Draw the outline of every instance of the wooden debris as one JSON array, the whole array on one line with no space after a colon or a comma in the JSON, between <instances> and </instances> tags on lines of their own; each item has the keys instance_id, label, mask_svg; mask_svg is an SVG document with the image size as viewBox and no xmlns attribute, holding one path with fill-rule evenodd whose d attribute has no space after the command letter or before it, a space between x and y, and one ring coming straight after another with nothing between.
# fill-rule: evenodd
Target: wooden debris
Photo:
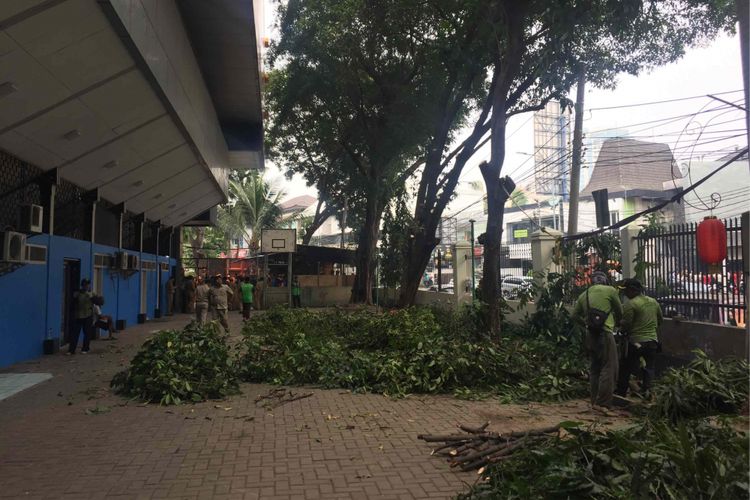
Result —
<instances>
[{"instance_id":1,"label":"wooden debris","mask_svg":"<svg viewBox=\"0 0 750 500\"><path fill-rule=\"evenodd\" d=\"M255 400L256 405L262 402L262 406L269 411L291 402L307 398L313 396L315 393L304 393L300 394L284 388L271 389L266 395L258 396Z\"/></svg>"},{"instance_id":2,"label":"wooden debris","mask_svg":"<svg viewBox=\"0 0 750 500\"><path fill-rule=\"evenodd\" d=\"M550 427L505 433L487 432L488 422L480 426L476 427L461 425L456 426L466 434L444 435L419 434L417 438L429 443L443 443L433 449L431 455L445 456L451 467L458 467L464 471L481 469L491 463L506 459L518 450L548 438L558 435L560 429L559 425Z\"/></svg>"}]
</instances>

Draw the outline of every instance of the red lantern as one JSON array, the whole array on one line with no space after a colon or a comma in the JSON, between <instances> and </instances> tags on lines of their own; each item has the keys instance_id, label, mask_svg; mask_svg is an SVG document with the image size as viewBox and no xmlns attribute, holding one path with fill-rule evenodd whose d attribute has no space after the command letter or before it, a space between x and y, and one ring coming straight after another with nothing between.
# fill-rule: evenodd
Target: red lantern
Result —
<instances>
[{"instance_id":1,"label":"red lantern","mask_svg":"<svg viewBox=\"0 0 750 500\"><path fill-rule=\"evenodd\" d=\"M713 216L706 217L698 226L696 232L698 256L703 263L713 266L719 265L727 258L727 238L726 229L724 225L720 220Z\"/></svg>"}]
</instances>

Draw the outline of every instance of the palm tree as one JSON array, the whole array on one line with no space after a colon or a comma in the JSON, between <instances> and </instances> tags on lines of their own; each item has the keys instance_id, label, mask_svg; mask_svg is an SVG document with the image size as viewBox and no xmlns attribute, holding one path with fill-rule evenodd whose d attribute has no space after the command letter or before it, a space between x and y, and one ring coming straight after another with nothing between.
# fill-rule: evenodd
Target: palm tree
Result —
<instances>
[{"instance_id":1,"label":"palm tree","mask_svg":"<svg viewBox=\"0 0 750 500\"><path fill-rule=\"evenodd\" d=\"M253 171L246 175L229 181L229 202L220 208L217 218L218 225L229 239L244 238L249 244L251 249L257 249L261 230L274 227L279 223L282 213L279 201L285 196L285 191L278 186L276 182L266 180L260 172Z\"/></svg>"}]
</instances>

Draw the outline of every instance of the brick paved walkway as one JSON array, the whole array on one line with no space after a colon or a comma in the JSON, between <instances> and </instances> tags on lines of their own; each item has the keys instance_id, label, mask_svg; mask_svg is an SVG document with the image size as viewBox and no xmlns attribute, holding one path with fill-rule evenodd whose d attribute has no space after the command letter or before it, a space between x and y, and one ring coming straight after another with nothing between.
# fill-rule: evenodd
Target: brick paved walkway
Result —
<instances>
[{"instance_id":1,"label":"brick paved walkway","mask_svg":"<svg viewBox=\"0 0 750 500\"><path fill-rule=\"evenodd\" d=\"M380 498L385 499L450 498L474 481L475 474L450 471L444 461L429 455L430 447L415 438L421 432L450 432L456 422L476 424L489 419L493 430L519 430L567 419L590 420L583 403L573 402L560 406L502 406L494 402L467 402L448 397L412 397L396 401L379 395L358 395L339 390L290 388L296 392L311 392L315 395L269 411L253 402L272 386L243 383L242 394L225 400L169 408L126 401L110 393L107 386L113 374L127 364L143 340L155 329L183 326L188 320L184 315L172 319L129 328L117 342L94 341L90 355L49 356L2 371L52 373L55 377L0 402L0 498L172 498L176 499L219 498L321 498ZM239 315L232 314L232 321L239 326Z\"/></svg>"}]
</instances>

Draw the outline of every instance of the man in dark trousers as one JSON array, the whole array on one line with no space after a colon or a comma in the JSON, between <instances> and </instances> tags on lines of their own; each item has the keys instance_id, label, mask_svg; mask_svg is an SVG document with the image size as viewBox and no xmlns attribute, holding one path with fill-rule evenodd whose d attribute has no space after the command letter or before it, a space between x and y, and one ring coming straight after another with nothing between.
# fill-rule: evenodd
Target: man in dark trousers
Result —
<instances>
[{"instance_id":1,"label":"man in dark trousers","mask_svg":"<svg viewBox=\"0 0 750 500\"><path fill-rule=\"evenodd\" d=\"M295 276L292 283L292 288L291 292L293 305L294 308L301 308L301 288L297 277Z\"/></svg>"},{"instance_id":2,"label":"man in dark trousers","mask_svg":"<svg viewBox=\"0 0 750 500\"><path fill-rule=\"evenodd\" d=\"M76 291L73 296L73 301L75 320L75 328L69 340L69 344L68 355L75 354L79 335L83 331L83 343L81 353L84 354L89 352L90 337L93 321L93 306L92 301L93 295L90 289L90 281L84 278L81 282L81 286L80 290Z\"/></svg>"},{"instance_id":3,"label":"man in dark trousers","mask_svg":"<svg viewBox=\"0 0 750 500\"><path fill-rule=\"evenodd\" d=\"M655 299L642 294L642 285L637 279L628 279L623 282L622 287L626 296L629 300L623 305L623 314L620 326L622 331L628 336L628 343L627 354L620 368L620 376L618 381L617 394L624 397L627 393L631 375L641 373L642 377L641 391L645 392L649 390L655 372L654 368L655 358L658 348L658 329L663 321L663 317L660 305ZM641 357L645 363L645 367L641 372Z\"/></svg>"},{"instance_id":4,"label":"man in dark trousers","mask_svg":"<svg viewBox=\"0 0 750 500\"><path fill-rule=\"evenodd\" d=\"M622 316L622 307L617 290L608 284L608 276L599 270L591 274L591 285L578 297L573 315L586 325L586 345L591 359L590 370L591 404L608 408L612 405L613 395L618 378L618 357L617 348L613 334L614 327L620 320Z\"/></svg>"},{"instance_id":5,"label":"man in dark trousers","mask_svg":"<svg viewBox=\"0 0 750 500\"><path fill-rule=\"evenodd\" d=\"M239 288L241 293L242 305L242 311L243 319L247 321L250 317L250 314L252 307L254 297L253 296L254 285L252 284L249 276L245 276L242 283Z\"/></svg>"}]
</instances>

